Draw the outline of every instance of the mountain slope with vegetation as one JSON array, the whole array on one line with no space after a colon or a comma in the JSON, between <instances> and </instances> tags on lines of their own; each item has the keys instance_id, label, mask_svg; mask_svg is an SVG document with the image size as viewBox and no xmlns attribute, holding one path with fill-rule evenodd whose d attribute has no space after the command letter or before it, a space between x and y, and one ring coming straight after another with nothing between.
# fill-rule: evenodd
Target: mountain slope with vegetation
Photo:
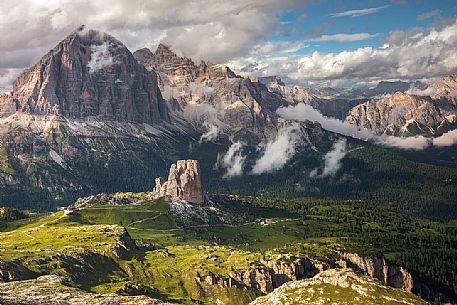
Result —
<instances>
[{"instance_id":1,"label":"mountain slope with vegetation","mask_svg":"<svg viewBox=\"0 0 457 305\"><path fill-rule=\"evenodd\" d=\"M218 300L226 304L246 304L286 282L310 277L328 268L340 268L347 259L345 253L354 253L367 258L384 257L388 266L403 265L412 275L412 291L428 299L451 300L456 296L455 262L457 257L455 236L457 228L453 222L443 223L408 216L378 208L373 204L357 201L332 201L320 199L270 200L257 197L213 196L210 200L220 203L207 209L223 209L227 215L231 214L237 217L239 222L211 223L196 218L193 222L183 221L182 215L173 213L173 204L162 199L141 201L124 205L106 205L102 202L67 213L60 212L50 215L34 216L19 228L14 224L23 220L12 221L0 235L0 242L3 246L0 256L2 274L10 274L6 281L31 279L41 275L53 274L70 278L78 289L98 293L140 294L170 302L186 302L190 304L217 304ZM115 196L142 198L142 194L119 194Z\"/></svg>"}]
</instances>

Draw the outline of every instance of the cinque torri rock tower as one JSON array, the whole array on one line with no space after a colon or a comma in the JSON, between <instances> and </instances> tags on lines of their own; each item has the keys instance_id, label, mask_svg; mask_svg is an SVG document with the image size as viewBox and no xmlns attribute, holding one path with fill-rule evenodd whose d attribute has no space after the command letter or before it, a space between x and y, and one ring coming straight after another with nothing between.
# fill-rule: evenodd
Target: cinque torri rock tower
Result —
<instances>
[{"instance_id":1,"label":"cinque torri rock tower","mask_svg":"<svg viewBox=\"0 0 457 305\"><path fill-rule=\"evenodd\" d=\"M176 163L171 165L167 181L164 181L163 178L156 178L155 183L156 183L153 191L158 197L167 196L176 199L184 200L196 204L201 204L204 202L203 189L201 178L199 160L178 160Z\"/></svg>"}]
</instances>

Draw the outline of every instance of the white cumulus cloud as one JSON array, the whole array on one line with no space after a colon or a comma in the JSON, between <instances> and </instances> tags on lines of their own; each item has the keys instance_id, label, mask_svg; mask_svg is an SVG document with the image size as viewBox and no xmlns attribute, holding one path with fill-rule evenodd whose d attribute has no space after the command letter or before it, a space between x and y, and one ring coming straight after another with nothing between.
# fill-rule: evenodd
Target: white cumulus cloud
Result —
<instances>
[{"instance_id":1,"label":"white cumulus cloud","mask_svg":"<svg viewBox=\"0 0 457 305\"><path fill-rule=\"evenodd\" d=\"M277 136L266 144L263 152L261 156L255 163L252 170L252 174L260 174L277 170L283 167L295 153L296 146L298 139L298 137L294 131L294 127L290 126L286 126L279 130Z\"/></svg>"},{"instance_id":2,"label":"white cumulus cloud","mask_svg":"<svg viewBox=\"0 0 457 305\"><path fill-rule=\"evenodd\" d=\"M1 0L0 5L0 35L2 39L0 46L0 68L25 68L33 63L80 25L84 23L87 27L110 33L126 44L132 51L144 47L154 48L160 42L165 42L173 48L195 59L207 59L217 62L224 62L233 57L247 53L251 47L257 44L281 27L280 15L290 9L304 6L307 1L295 0L276 1L272 0L235 0L231 1L219 0L210 1L202 0L179 0L157 1L129 0L113 0L107 5L106 1L62 0L39 1L35 0L9 1Z\"/></svg>"},{"instance_id":3,"label":"white cumulus cloud","mask_svg":"<svg viewBox=\"0 0 457 305\"><path fill-rule=\"evenodd\" d=\"M340 86L368 83L389 79L418 80L442 76L457 72L457 19L450 23L429 28L416 28L409 31L399 31L393 32L385 39L385 43L379 47L367 46L335 53L326 53L315 51L307 55L293 54L289 56L258 56L254 55L236 58L230 61L230 66L237 72L255 76L262 76L277 75L294 83L304 85L321 85ZM333 35L327 35L320 38L330 39ZM340 37L341 40L352 37Z\"/></svg>"},{"instance_id":4,"label":"white cumulus cloud","mask_svg":"<svg viewBox=\"0 0 457 305\"><path fill-rule=\"evenodd\" d=\"M373 138L376 143L386 146L408 150L423 150L431 145L431 139L422 136L397 137L393 136L382 135L380 136L374 136Z\"/></svg>"}]
</instances>

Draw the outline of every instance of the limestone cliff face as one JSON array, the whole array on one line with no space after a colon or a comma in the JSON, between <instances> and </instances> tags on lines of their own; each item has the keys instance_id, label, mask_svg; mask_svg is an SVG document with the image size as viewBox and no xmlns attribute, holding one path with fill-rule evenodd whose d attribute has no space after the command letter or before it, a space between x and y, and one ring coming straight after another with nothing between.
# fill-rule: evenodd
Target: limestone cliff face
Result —
<instances>
[{"instance_id":1,"label":"limestone cliff face","mask_svg":"<svg viewBox=\"0 0 457 305\"><path fill-rule=\"evenodd\" d=\"M203 189L201 178L200 166L198 160L178 160L176 163L171 165L167 181L163 181L161 177L156 179L156 184L153 191L157 196L169 196L174 199L184 200L193 203L202 204L204 200Z\"/></svg>"},{"instance_id":2,"label":"limestone cliff face","mask_svg":"<svg viewBox=\"0 0 457 305\"><path fill-rule=\"evenodd\" d=\"M320 272L321 267L308 260L300 259L292 262L284 262L276 260L268 261L262 261L263 268L255 268L248 270L236 271L230 272L230 277L235 281L243 284L244 286L258 290L265 293L271 292L274 289L290 281L312 277Z\"/></svg>"},{"instance_id":3,"label":"limestone cliff face","mask_svg":"<svg viewBox=\"0 0 457 305\"><path fill-rule=\"evenodd\" d=\"M378 134L409 135L422 135L426 136L439 135L457 127L457 75L455 74L443 78L435 82L423 92L430 96L423 96L398 92L391 94L386 94L378 98L372 99L353 108L346 117L346 121L364 128L372 130Z\"/></svg>"},{"instance_id":4,"label":"limestone cliff face","mask_svg":"<svg viewBox=\"0 0 457 305\"><path fill-rule=\"evenodd\" d=\"M167 111L158 87L156 74L152 71L148 71L136 61L128 49L119 41L110 35L81 27L66 38L53 49L39 60L36 64L21 74L13 84L13 92L12 96L16 110L32 114L45 115L58 114L68 118L83 118L94 116L105 119L124 122L149 123L156 123L167 118ZM8 108L1 112L9 112Z\"/></svg>"},{"instance_id":5,"label":"limestone cliff face","mask_svg":"<svg viewBox=\"0 0 457 305\"><path fill-rule=\"evenodd\" d=\"M298 259L291 262L286 262L278 260L261 261L260 265L246 270L235 270L231 272L228 277L221 277L210 272L209 274L203 275L198 272L196 280L200 283L204 283L210 285L218 285L222 287L243 287L256 290L264 293L268 293L288 282L312 277L322 271L322 266L307 259Z\"/></svg>"},{"instance_id":6,"label":"limestone cliff face","mask_svg":"<svg viewBox=\"0 0 457 305\"><path fill-rule=\"evenodd\" d=\"M354 253L347 253L343 255L349 267L365 272L369 276L376 278L382 282L383 284L391 286L395 288L400 288L408 292L411 292L413 288L413 279L410 273L402 267L398 266L394 266L388 265L383 258L366 258Z\"/></svg>"},{"instance_id":7,"label":"limestone cliff face","mask_svg":"<svg viewBox=\"0 0 457 305\"><path fill-rule=\"evenodd\" d=\"M386 95L379 99L375 99L359 105L353 108L346 118L347 122L358 125L363 128L372 130L378 134L384 133L398 135L415 135L419 134L428 135L445 132L449 126L456 123L457 105L446 99L440 100L435 100L429 97L425 97L410 95L402 93L395 93Z\"/></svg>"},{"instance_id":8,"label":"limestone cliff face","mask_svg":"<svg viewBox=\"0 0 457 305\"><path fill-rule=\"evenodd\" d=\"M249 304L252 305L302 304L304 305L317 304L380 304L381 300L387 300L395 304L418 304L422 305L429 304L418 297L408 293L395 290L391 288L383 287L376 281L370 278L363 276L359 276L350 269L330 269L322 272L312 278L296 281L292 281L276 289L271 293L265 296L261 296ZM346 297L351 294L350 298ZM344 302L342 296L344 295Z\"/></svg>"},{"instance_id":9,"label":"limestone cliff face","mask_svg":"<svg viewBox=\"0 0 457 305\"><path fill-rule=\"evenodd\" d=\"M9 94L4 93L0 93L0 117L6 117L12 114L16 111L16 106L11 95Z\"/></svg>"},{"instance_id":10,"label":"limestone cliff face","mask_svg":"<svg viewBox=\"0 0 457 305\"><path fill-rule=\"evenodd\" d=\"M451 98L455 103L457 100L457 74L453 74L438 80L431 85L436 91L434 92L433 97L433 98L438 99L444 97Z\"/></svg>"},{"instance_id":11,"label":"limestone cliff face","mask_svg":"<svg viewBox=\"0 0 457 305\"><path fill-rule=\"evenodd\" d=\"M265 135L265 130L275 131L277 117L274 112L279 107L288 104L280 95L270 92L265 85L257 81L251 81L251 79L238 76L225 65L203 62L197 65L190 59L176 55L170 48L160 44L154 54L148 49L137 50L134 54L135 58L149 70L153 70L158 73L160 80L160 88L164 97L169 102L169 107L175 110L186 118L199 123L200 118L206 124L217 126L219 130L225 130L231 133L248 128L261 137Z\"/></svg>"}]
</instances>

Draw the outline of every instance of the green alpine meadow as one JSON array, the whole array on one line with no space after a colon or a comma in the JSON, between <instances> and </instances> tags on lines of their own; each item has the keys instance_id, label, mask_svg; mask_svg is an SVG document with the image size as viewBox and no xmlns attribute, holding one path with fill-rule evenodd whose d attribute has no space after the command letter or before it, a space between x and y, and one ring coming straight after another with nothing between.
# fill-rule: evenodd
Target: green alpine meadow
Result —
<instances>
[{"instance_id":1,"label":"green alpine meadow","mask_svg":"<svg viewBox=\"0 0 457 305\"><path fill-rule=\"evenodd\" d=\"M452 0L420 1L186 0L43 1L27 0L16 2L0 1L0 305L392 305L457 305L457 56L457 5Z\"/></svg>"}]
</instances>

